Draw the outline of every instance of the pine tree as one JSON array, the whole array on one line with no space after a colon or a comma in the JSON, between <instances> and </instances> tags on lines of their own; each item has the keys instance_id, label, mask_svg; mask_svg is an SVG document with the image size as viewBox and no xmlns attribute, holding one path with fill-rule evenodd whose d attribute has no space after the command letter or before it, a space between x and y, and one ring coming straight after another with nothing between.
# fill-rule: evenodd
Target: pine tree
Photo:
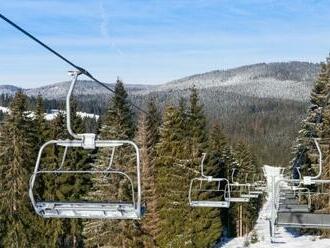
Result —
<instances>
[{"instance_id":1,"label":"pine tree","mask_svg":"<svg viewBox=\"0 0 330 248\"><path fill-rule=\"evenodd\" d=\"M80 200L84 196L91 186L89 175L79 174L80 175L68 174L44 174L39 180L39 185L43 186L38 192L42 197L44 199L50 201L73 201ZM82 236L82 221L78 219L52 219L45 221L45 235L47 238L49 247L81 247L83 239ZM61 165L63 170L89 170L91 159L87 151L80 148L69 148L63 164L62 163L64 152L64 148L57 146L48 146L45 150L45 154L43 160L43 164L48 168L54 170L60 168ZM71 138L66 131L65 117L60 111L55 119L50 122L50 127L47 132L50 139L54 140ZM75 101L72 101L71 118L72 127L75 132L79 133L83 133L84 124L81 118L76 115L77 105Z\"/></svg>"},{"instance_id":2,"label":"pine tree","mask_svg":"<svg viewBox=\"0 0 330 248\"><path fill-rule=\"evenodd\" d=\"M142 229L145 236L144 241L144 247L148 247L152 248L157 246L156 241L156 236L160 233L158 222L159 224L159 217L157 211L157 202L158 198L156 194L155 175L155 167L156 155L155 146L159 139L159 135L160 115L155 104L151 98L148 103L148 114L146 115L142 114L139 120L138 130L137 137L137 142L140 149L142 169L142 178L143 176L142 185L143 199L147 206L147 210L142 220Z\"/></svg>"},{"instance_id":3,"label":"pine tree","mask_svg":"<svg viewBox=\"0 0 330 248\"><path fill-rule=\"evenodd\" d=\"M133 139L135 133L134 116L129 104L128 95L125 89L122 81L117 80L116 85L114 90L115 92L112 100L107 110L106 114L104 118L103 125L101 132L103 139Z\"/></svg>"},{"instance_id":4,"label":"pine tree","mask_svg":"<svg viewBox=\"0 0 330 248\"><path fill-rule=\"evenodd\" d=\"M298 178L298 174L296 168L299 166L302 176L315 176L318 172L318 163L319 155L312 138L322 138L319 142L323 157L323 164L322 179L330 179L330 160L328 155L330 151L330 141L329 143L330 134L330 57L328 57L325 63L321 63L321 70L314 84L311 94L310 106L307 112L307 117L302 122L302 127L297 138L295 147L294 148L294 158L292 162L292 171L294 178ZM312 207L316 209L320 212L329 213L330 208L328 198L323 195L317 195L316 198L312 198ZM325 236L329 236L329 231L323 230L317 233ZM329 185L321 188L326 191L329 190Z\"/></svg>"},{"instance_id":5,"label":"pine tree","mask_svg":"<svg viewBox=\"0 0 330 248\"><path fill-rule=\"evenodd\" d=\"M108 246L117 247L141 247L143 244L139 237L141 233L140 223L136 221L108 221L92 220L86 222L84 229L85 241L86 247L104 247ZM115 87L115 94L103 119L102 127L100 133L101 139L127 139L132 140L135 132L135 128L133 118L133 114L130 108L128 100L128 96L125 90L122 82L118 80ZM93 190L89 196L91 198L98 199L127 200L131 199L128 182L116 176L110 177L97 177L93 178ZM113 168L119 169L129 173L134 173L136 169L132 160L134 152L130 147L123 146L116 148L115 157L113 164ZM99 158L97 167L104 168L109 164L109 153L108 149L101 149L98 154Z\"/></svg>"},{"instance_id":6,"label":"pine tree","mask_svg":"<svg viewBox=\"0 0 330 248\"><path fill-rule=\"evenodd\" d=\"M45 118L45 114L44 103L41 95L38 95L36 104L35 111L34 121L36 130L37 130L38 135L37 141L38 139L37 147L40 147L45 141L48 134L48 129L47 124Z\"/></svg>"},{"instance_id":7,"label":"pine tree","mask_svg":"<svg viewBox=\"0 0 330 248\"><path fill-rule=\"evenodd\" d=\"M190 122L189 115L181 101L178 108L171 106L167 107L164 113L162 125L160 129L160 139L157 145L156 188L159 199L159 203L157 206L160 218L161 233L157 237L157 244L161 247L211 247L221 235L221 225L219 211L212 209L192 209L187 203L188 194L190 179L199 175L199 167L200 159L196 159L192 158L192 150L203 145L198 143L204 141L195 141L195 147L186 144L192 144L189 134L190 130L196 129L193 125L200 123L197 118ZM201 130L205 132L205 127Z\"/></svg>"},{"instance_id":8,"label":"pine tree","mask_svg":"<svg viewBox=\"0 0 330 248\"><path fill-rule=\"evenodd\" d=\"M188 122L188 127L190 127L189 132L189 136L188 136L191 140L191 153L194 158L200 156L203 151L205 151L207 138L206 125L206 119L203 112L203 106L199 103L199 99L197 90L195 86L194 86L189 90L191 91L190 95L189 108L188 117L189 115Z\"/></svg>"},{"instance_id":9,"label":"pine tree","mask_svg":"<svg viewBox=\"0 0 330 248\"><path fill-rule=\"evenodd\" d=\"M193 247L206 246L204 247L212 246L221 235L222 231L222 227L220 213L217 208L190 208L189 218L186 222L186 231L192 238L192 243ZM199 171L200 169L200 159L203 152L207 152L207 133L206 118L203 112L203 107L200 102L197 90L194 85L190 90L190 94L187 126L186 127L189 138L191 142L188 151L194 162L191 167ZM211 175L215 177L219 175L223 169L217 164L212 164L209 158L211 154L207 154L207 158L204 164L206 167L208 175ZM213 197L209 194L202 194L207 198ZM191 181L192 177L189 178Z\"/></svg>"},{"instance_id":10,"label":"pine tree","mask_svg":"<svg viewBox=\"0 0 330 248\"><path fill-rule=\"evenodd\" d=\"M57 192L60 197L69 201L78 201L85 197L91 188L91 179L90 175L86 174L75 175L73 174L59 176L57 184L61 186ZM63 232L65 233L64 242L65 246L74 248L83 246L83 223L81 219L67 219L63 221ZM88 151L80 148L69 148L64 165L65 168L69 168L72 170L89 170L93 161ZM82 119L77 114L77 102L74 98L71 102L71 117L72 127L75 133L84 133L84 123Z\"/></svg>"},{"instance_id":11,"label":"pine tree","mask_svg":"<svg viewBox=\"0 0 330 248\"><path fill-rule=\"evenodd\" d=\"M3 231L0 240L0 246L7 247L41 247L45 242L44 238L38 232L39 222L36 216L32 210L28 195L28 186L29 176L33 168L36 156L34 147L35 135L33 132L33 128L32 120L26 116L26 96L21 92L17 92L10 106L11 114L7 116L0 131L0 164L1 168L0 191L0 198L7 200L1 202L0 207L0 213L3 224Z\"/></svg>"},{"instance_id":12,"label":"pine tree","mask_svg":"<svg viewBox=\"0 0 330 248\"><path fill-rule=\"evenodd\" d=\"M223 131L218 121L215 121L212 126L209 135L208 150L208 154L209 160L207 173L210 175L214 175L214 177L226 178L230 181L231 172L232 168L236 166L236 161L232 153L231 147L228 143L228 140ZM221 217L220 216L223 230L222 237L231 237L235 236L235 221L232 212L227 209L221 209L220 213Z\"/></svg>"},{"instance_id":13,"label":"pine tree","mask_svg":"<svg viewBox=\"0 0 330 248\"><path fill-rule=\"evenodd\" d=\"M260 170L254 155L252 153L247 145L240 141L236 148L235 157L238 165L236 169L237 171L235 181L242 183L251 183L251 180L247 181L247 179L259 174ZM243 235L251 231L254 225L257 218L259 209L261 204L261 198L256 199L251 197L249 203L241 204L243 213L242 226L243 224ZM238 212L239 212L238 208L240 204L234 205L233 211L238 214L234 218L238 220L240 218Z\"/></svg>"},{"instance_id":14,"label":"pine tree","mask_svg":"<svg viewBox=\"0 0 330 248\"><path fill-rule=\"evenodd\" d=\"M184 121L183 116L179 109L169 105L164 112L163 121L160 130L160 137L159 142L156 147L157 156L156 167L156 191L159 197L159 201L157 207L160 219L160 225L161 231L158 235L156 240L158 245L161 247L184 247L186 243L191 243L191 237L187 237L185 234L185 223L189 210L186 199L188 190L189 180L187 176L190 173L185 170L187 169L175 165L178 160L182 160L186 158L184 151Z\"/></svg>"},{"instance_id":15,"label":"pine tree","mask_svg":"<svg viewBox=\"0 0 330 248\"><path fill-rule=\"evenodd\" d=\"M292 165L292 172L294 173L294 177L297 179L298 175L295 167L300 167L303 175L311 175L316 173L313 164L317 164L318 155L314 144L312 138L330 138L330 109L329 105L330 87L330 62L328 58L326 63L321 63L321 70L312 90L311 95L311 106L309 107L306 119L302 121L302 127L299 133L294 150L295 156ZM328 148L322 151L327 153Z\"/></svg>"},{"instance_id":16,"label":"pine tree","mask_svg":"<svg viewBox=\"0 0 330 248\"><path fill-rule=\"evenodd\" d=\"M65 239L64 230L64 221L60 219L51 219L46 221L45 226L45 235L47 238L49 247L56 247L60 246L64 247L65 245L63 240ZM59 175L49 175L43 177L42 180L43 189L40 193L43 199L46 199L52 201L63 199L63 194L61 191L61 186L59 183ZM66 138L65 127L65 117L60 111L55 118L50 122L49 126L48 137L51 139L62 139ZM55 146L51 146L46 151L45 160L45 164L51 169L57 169L62 161L63 151Z\"/></svg>"}]
</instances>

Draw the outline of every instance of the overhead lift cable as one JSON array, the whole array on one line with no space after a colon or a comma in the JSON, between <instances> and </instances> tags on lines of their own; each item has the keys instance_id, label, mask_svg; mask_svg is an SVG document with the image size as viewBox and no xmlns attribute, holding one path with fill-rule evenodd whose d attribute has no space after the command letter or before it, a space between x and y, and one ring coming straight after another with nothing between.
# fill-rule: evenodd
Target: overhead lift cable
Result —
<instances>
[{"instance_id":1,"label":"overhead lift cable","mask_svg":"<svg viewBox=\"0 0 330 248\"><path fill-rule=\"evenodd\" d=\"M50 47L30 33L0 13L0 18L2 19L16 29L31 39L36 42L54 55L61 59L61 60L65 62L76 69L77 70L82 74L94 81L106 89L113 93L115 93L114 89L110 88L106 83L102 82L96 78L90 73L85 69L77 65ZM135 104L131 102L129 102L130 105L140 111L148 115L149 115L148 112L143 109Z\"/></svg>"}]
</instances>

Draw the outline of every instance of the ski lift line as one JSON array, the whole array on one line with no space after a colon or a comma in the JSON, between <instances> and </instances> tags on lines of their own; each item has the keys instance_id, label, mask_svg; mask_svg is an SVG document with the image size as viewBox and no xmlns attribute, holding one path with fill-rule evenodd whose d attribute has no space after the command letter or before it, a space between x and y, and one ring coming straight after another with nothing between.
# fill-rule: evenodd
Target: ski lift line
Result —
<instances>
[{"instance_id":1,"label":"ski lift line","mask_svg":"<svg viewBox=\"0 0 330 248\"><path fill-rule=\"evenodd\" d=\"M279 196L280 192L279 188L281 184L282 183L287 182L291 182L298 183L301 181L298 179L281 179L276 182L275 183L274 176L273 176L272 180L272 184L273 196L272 203L271 222L271 227L272 225L271 232L271 236L272 240L274 239L275 235L274 229L275 227L278 213L277 208L279 204L277 204L277 200L280 198L276 196ZM317 180L312 180L313 184L317 184L330 183L330 180L326 179L319 179ZM315 228L318 228L317 224L316 226L315 224Z\"/></svg>"},{"instance_id":2,"label":"ski lift line","mask_svg":"<svg viewBox=\"0 0 330 248\"><path fill-rule=\"evenodd\" d=\"M75 64L65 57L37 38L29 32L24 29L0 13L0 18L25 35L43 47L51 53L59 58L63 61L71 66L83 74L103 87L113 93L115 93L114 89L113 89L106 85L106 83L102 82L96 78L90 73L85 69ZM133 107L142 112L145 114L150 115L149 113L140 107L130 101L129 100L129 104Z\"/></svg>"}]
</instances>

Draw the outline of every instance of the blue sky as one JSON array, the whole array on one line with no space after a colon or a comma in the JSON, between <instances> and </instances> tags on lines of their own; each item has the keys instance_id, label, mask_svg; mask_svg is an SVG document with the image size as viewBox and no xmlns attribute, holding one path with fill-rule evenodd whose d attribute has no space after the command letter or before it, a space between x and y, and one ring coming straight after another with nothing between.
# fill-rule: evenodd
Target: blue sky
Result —
<instances>
[{"instance_id":1,"label":"blue sky","mask_svg":"<svg viewBox=\"0 0 330 248\"><path fill-rule=\"evenodd\" d=\"M218 69L225 69L252 63L295 60L317 62L324 60L330 49L330 1L302 0L132 0L93 0L55 0L51 1L37 0L0 0L0 12L30 31L51 46L104 81L113 82L118 76L128 83L160 83L197 73ZM23 87L34 87L69 79L65 71L72 69L0 20L0 84L13 84Z\"/></svg>"}]
</instances>

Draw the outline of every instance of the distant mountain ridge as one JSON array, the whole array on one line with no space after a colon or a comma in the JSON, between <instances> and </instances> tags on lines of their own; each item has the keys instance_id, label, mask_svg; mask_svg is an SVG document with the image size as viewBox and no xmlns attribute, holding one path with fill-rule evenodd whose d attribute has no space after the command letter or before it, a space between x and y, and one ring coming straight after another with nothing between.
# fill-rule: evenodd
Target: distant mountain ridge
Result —
<instances>
[{"instance_id":1,"label":"distant mountain ridge","mask_svg":"<svg viewBox=\"0 0 330 248\"><path fill-rule=\"evenodd\" d=\"M314 80L320 68L319 64L304 62L293 61L294 62L261 63L243 66L226 70L217 70L190 76L159 85L127 84L126 87L129 94L136 95L145 95L154 92L163 92L188 89L194 85L199 89L220 88L224 91L239 94L256 97L267 98L281 98L293 100L304 101L308 99L310 90ZM48 99L60 99L64 98L69 87L69 82L61 82L37 88L29 89L22 89L28 96L35 96L39 94ZM77 95L106 95L111 93L95 82L83 80L78 82L74 94ZM0 85L0 94L13 94L21 88L9 85ZM112 88L115 84L108 84Z\"/></svg>"},{"instance_id":2,"label":"distant mountain ridge","mask_svg":"<svg viewBox=\"0 0 330 248\"><path fill-rule=\"evenodd\" d=\"M16 92L21 89L21 88L11 85L0 85L0 94L7 94L11 95L16 93L14 92Z\"/></svg>"}]
</instances>

